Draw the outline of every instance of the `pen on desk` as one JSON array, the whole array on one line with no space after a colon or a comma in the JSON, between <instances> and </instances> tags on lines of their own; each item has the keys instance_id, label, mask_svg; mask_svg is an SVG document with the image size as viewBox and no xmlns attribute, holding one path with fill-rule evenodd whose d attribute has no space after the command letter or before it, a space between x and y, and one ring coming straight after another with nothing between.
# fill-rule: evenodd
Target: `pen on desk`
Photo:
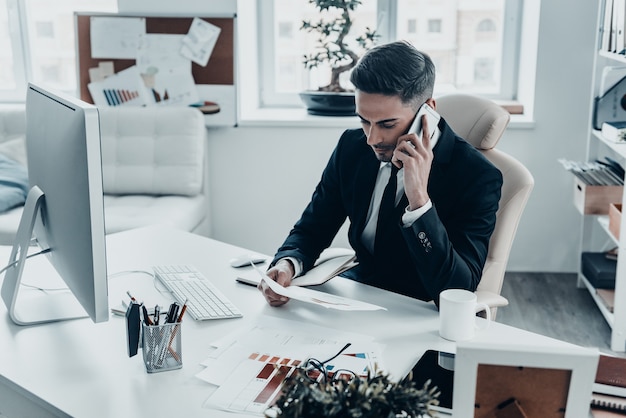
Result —
<instances>
[{"instance_id":1,"label":"pen on desk","mask_svg":"<svg viewBox=\"0 0 626 418\"><path fill-rule=\"evenodd\" d=\"M166 323L173 323L177 322L178 313L179 307L179 303L175 302L171 304L166 317Z\"/></svg>"},{"instance_id":2,"label":"pen on desk","mask_svg":"<svg viewBox=\"0 0 626 418\"><path fill-rule=\"evenodd\" d=\"M154 325L159 325L160 309L159 305L157 304L154 309Z\"/></svg>"},{"instance_id":3,"label":"pen on desk","mask_svg":"<svg viewBox=\"0 0 626 418\"><path fill-rule=\"evenodd\" d=\"M142 309L143 313L144 323L147 325L153 325L153 323L149 316L146 306L142 304Z\"/></svg>"},{"instance_id":4,"label":"pen on desk","mask_svg":"<svg viewBox=\"0 0 626 418\"><path fill-rule=\"evenodd\" d=\"M128 295L132 302L136 302L135 296L134 298L129 291L126 291L127 295Z\"/></svg>"},{"instance_id":5,"label":"pen on desk","mask_svg":"<svg viewBox=\"0 0 626 418\"><path fill-rule=\"evenodd\" d=\"M187 307L187 305L188 299L186 299L181 309L180 315L178 317L176 321L177 322L181 322L184 314L185 314Z\"/></svg>"}]
</instances>

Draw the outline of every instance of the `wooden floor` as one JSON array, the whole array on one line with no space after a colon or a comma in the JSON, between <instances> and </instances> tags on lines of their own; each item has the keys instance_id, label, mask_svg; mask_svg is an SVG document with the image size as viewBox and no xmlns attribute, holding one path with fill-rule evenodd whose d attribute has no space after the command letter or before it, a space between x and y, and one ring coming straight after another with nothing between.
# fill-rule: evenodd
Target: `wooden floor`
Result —
<instances>
[{"instance_id":1,"label":"wooden floor","mask_svg":"<svg viewBox=\"0 0 626 418\"><path fill-rule=\"evenodd\" d=\"M624 356L624 353L613 353L610 349L611 329L600 312L588 291L576 287L577 276L573 273L507 273L503 284L502 295L509 300L509 306L498 309L496 321L530 331L587 347L598 347L601 352L611 353Z\"/></svg>"}]
</instances>

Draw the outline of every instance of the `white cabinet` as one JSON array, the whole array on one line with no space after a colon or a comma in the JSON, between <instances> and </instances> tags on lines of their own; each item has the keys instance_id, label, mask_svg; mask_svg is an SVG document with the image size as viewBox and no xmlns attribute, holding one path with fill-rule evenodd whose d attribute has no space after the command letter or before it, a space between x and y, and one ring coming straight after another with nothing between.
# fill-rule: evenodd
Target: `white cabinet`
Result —
<instances>
[{"instance_id":1,"label":"white cabinet","mask_svg":"<svg viewBox=\"0 0 626 418\"><path fill-rule=\"evenodd\" d=\"M582 215L582 231L580 247L581 253L585 251L603 251L616 245L619 252L617 266L613 313L607 307L605 301L599 296L597 291L584 276L579 267L579 285L587 288L612 329L611 350L621 352L626 352L626 221L621 222L619 241L608 230L608 215ZM603 85L603 74L606 67L626 67L626 57L622 54L605 51L603 42L605 9L606 3L615 0L598 0L598 16L597 47L594 56L594 68L593 85L590 93L591 113L589 120L589 129L587 141L587 161L601 160L608 156L626 167L626 143L617 143L604 139L599 131L594 129L593 122L594 103L599 94ZM622 191L621 202L626 209L626 197ZM616 105L626 106L626 99Z\"/></svg>"}]
</instances>

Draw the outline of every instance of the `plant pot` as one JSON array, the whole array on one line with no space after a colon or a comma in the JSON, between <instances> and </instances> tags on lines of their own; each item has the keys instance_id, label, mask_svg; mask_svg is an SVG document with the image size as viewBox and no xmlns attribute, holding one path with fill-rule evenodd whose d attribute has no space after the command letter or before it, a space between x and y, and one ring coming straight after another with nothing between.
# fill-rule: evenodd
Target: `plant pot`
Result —
<instances>
[{"instance_id":1,"label":"plant pot","mask_svg":"<svg viewBox=\"0 0 626 418\"><path fill-rule=\"evenodd\" d=\"M355 97L353 92L335 92L313 91L305 91L300 93L300 97L307 107L307 112L312 115L331 116L355 116Z\"/></svg>"}]
</instances>

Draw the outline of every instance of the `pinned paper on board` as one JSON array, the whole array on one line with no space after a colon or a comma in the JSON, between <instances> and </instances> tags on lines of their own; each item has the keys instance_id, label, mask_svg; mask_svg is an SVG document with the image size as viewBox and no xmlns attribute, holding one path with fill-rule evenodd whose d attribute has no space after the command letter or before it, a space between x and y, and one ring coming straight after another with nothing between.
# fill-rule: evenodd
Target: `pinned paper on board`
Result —
<instances>
[{"instance_id":1,"label":"pinned paper on board","mask_svg":"<svg viewBox=\"0 0 626 418\"><path fill-rule=\"evenodd\" d=\"M114 65L112 61L103 61L99 63L97 67L93 67L89 69L89 82L96 82L101 81L110 76L114 74Z\"/></svg>"},{"instance_id":2,"label":"pinned paper on board","mask_svg":"<svg viewBox=\"0 0 626 418\"><path fill-rule=\"evenodd\" d=\"M135 59L135 56L140 36L146 33L146 19L142 17L121 17L91 16L90 21L91 21L90 30L91 58Z\"/></svg>"},{"instance_id":3,"label":"pinned paper on board","mask_svg":"<svg viewBox=\"0 0 626 418\"><path fill-rule=\"evenodd\" d=\"M93 82L88 84L88 88L96 106L144 106L150 103L151 99L136 66L132 66L127 69L110 76L100 81Z\"/></svg>"},{"instance_id":4,"label":"pinned paper on board","mask_svg":"<svg viewBox=\"0 0 626 418\"><path fill-rule=\"evenodd\" d=\"M219 27L199 18L194 18L187 34L183 39L183 44L180 50L181 55L202 66L206 66L215 46L221 31Z\"/></svg>"},{"instance_id":5,"label":"pinned paper on board","mask_svg":"<svg viewBox=\"0 0 626 418\"><path fill-rule=\"evenodd\" d=\"M136 64L146 87L151 94L151 104L163 105L170 104L189 105L198 101L198 95L192 73L191 62L179 53L182 43L183 35L161 34L147 34L141 36L137 52Z\"/></svg>"}]
</instances>

